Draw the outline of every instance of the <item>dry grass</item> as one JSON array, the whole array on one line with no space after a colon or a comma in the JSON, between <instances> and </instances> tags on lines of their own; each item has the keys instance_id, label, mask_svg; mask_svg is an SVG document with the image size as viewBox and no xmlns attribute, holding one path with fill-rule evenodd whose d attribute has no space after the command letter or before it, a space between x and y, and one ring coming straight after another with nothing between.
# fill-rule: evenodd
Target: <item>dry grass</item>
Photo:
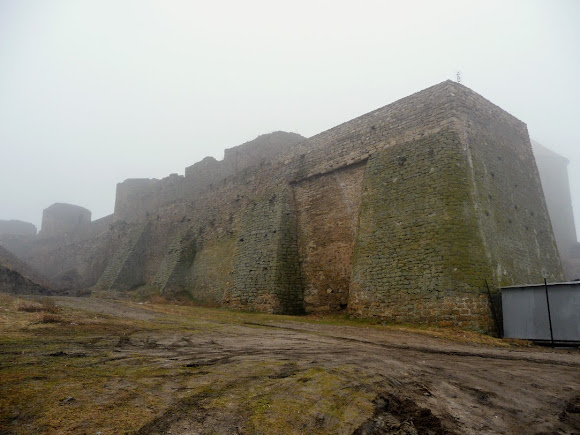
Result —
<instances>
[{"instance_id":1,"label":"dry grass","mask_svg":"<svg viewBox=\"0 0 580 435\"><path fill-rule=\"evenodd\" d=\"M272 433L309 431L316 434L317 428L308 425L322 414L327 433L337 433L346 420L355 426L371 413L374 390L363 386L376 384L380 379L364 379L357 367L349 365L330 367L294 365L265 357L258 362L250 357L228 364L188 368L184 363L160 358L157 346L147 347L150 337L162 342L176 336L205 335L220 338L221 329L236 326L285 324L294 327L319 324L411 332L442 339L504 347L512 344L473 332L447 328L376 324L339 315L284 316L175 305L161 296L150 298L147 303L119 301L123 309L146 309L159 314L158 319L148 321L103 315L56 306L51 299L29 300L0 293L0 391L0 433L133 433L144 424L164 415L170 416L173 406L177 412L192 412L190 404L202 406L206 413L242 415L249 431Z\"/></svg>"},{"instance_id":2,"label":"dry grass","mask_svg":"<svg viewBox=\"0 0 580 435\"><path fill-rule=\"evenodd\" d=\"M115 318L56 306L52 300L30 300L0 293L0 429L0 433L96 433L84 426L97 423L106 429L105 433L131 433L160 409L156 395L141 391L147 384L162 374L159 368L137 361L127 364L125 360L115 361L114 348L120 337L138 330L145 330L149 325L139 321Z\"/></svg>"},{"instance_id":3,"label":"dry grass","mask_svg":"<svg viewBox=\"0 0 580 435\"><path fill-rule=\"evenodd\" d=\"M40 318L39 322L42 323L64 323L65 321L61 316L53 314L48 313L44 313Z\"/></svg>"},{"instance_id":4,"label":"dry grass","mask_svg":"<svg viewBox=\"0 0 580 435\"><path fill-rule=\"evenodd\" d=\"M155 295L151 295L148 299L148 303L160 305L164 305L172 303L172 302L168 300L165 296L158 294L153 294Z\"/></svg>"},{"instance_id":5,"label":"dry grass","mask_svg":"<svg viewBox=\"0 0 580 435\"><path fill-rule=\"evenodd\" d=\"M32 313L39 313L41 312L55 314L59 313L61 310L52 300L47 298L42 298L39 302L35 302L26 300L19 300L17 310L20 311Z\"/></svg>"}]
</instances>

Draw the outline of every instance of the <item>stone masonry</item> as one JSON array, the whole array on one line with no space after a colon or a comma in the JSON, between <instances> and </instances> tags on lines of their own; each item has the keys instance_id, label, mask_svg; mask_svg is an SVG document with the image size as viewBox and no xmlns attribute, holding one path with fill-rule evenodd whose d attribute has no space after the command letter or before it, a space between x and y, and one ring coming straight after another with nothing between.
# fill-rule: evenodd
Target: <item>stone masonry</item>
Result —
<instances>
[{"instance_id":1,"label":"stone masonry","mask_svg":"<svg viewBox=\"0 0 580 435\"><path fill-rule=\"evenodd\" d=\"M169 295L185 295L198 303L277 313L344 311L357 316L382 318L387 321L456 324L483 330L493 329L485 282L493 287L541 282L545 273L552 282L562 280L562 269L525 124L464 86L448 80L307 139L291 133L276 132L227 151L222 162L209 158L187 168L185 177L174 174L162 180L128 180L118 185L115 213L99 223L98 231L89 225L88 237L60 247L54 264L47 269L75 270L84 286L121 291L145 285ZM29 253L30 263L43 263L39 253L47 249Z\"/></svg>"}]
</instances>

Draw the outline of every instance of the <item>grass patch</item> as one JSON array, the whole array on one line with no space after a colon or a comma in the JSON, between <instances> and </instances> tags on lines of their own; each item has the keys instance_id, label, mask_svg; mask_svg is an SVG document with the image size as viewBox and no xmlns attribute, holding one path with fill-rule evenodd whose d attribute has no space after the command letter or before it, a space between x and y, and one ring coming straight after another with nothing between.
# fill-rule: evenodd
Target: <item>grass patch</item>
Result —
<instances>
[{"instance_id":1,"label":"grass patch","mask_svg":"<svg viewBox=\"0 0 580 435\"><path fill-rule=\"evenodd\" d=\"M307 324L337 326L345 326L357 328L371 328L377 331L397 331L414 333L458 343L473 344L505 348L514 347L527 347L532 346L530 342L522 340L500 339L477 331L462 329L457 327L422 324L394 323L389 323L379 319L369 319L355 317L340 313L311 314L298 316L270 314L255 312L244 312L231 310L224 308L211 308L188 305L178 305L174 302L166 301L161 305L150 303L146 306L148 309L166 314L171 314L200 321L214 322L228 324L234 323L241 324L253 323L257 328L263 323L265 327L272 323L281 324L288 322Z\"/></svg>"},{"instance_id":2,"label":"grass patch","mask_svg":"<svg viewBox=\"0 0 580 435\"><path fill-rule=\"evenodd\" d=\"M450 328L389 324L334 315L285 316L178 305L160 299L159 303L118 300L119 313L115 316L56 306L44 300L19 298L0 294L0 433L133 433L147 423L167 418L166 428L174 411L180 415L225 421L224 415L250 433L324 433L351 432L374 412L373 400L379 387L384 389L384 378L353 365L335 365L331 359L321 363L316 355L287 357L284 340L261 349L261 334L269 326L286 326L309 332L307 325L333 325L358 329L411 332L454 341L498 345L497 339L472 332ZM123 317L123 311L133 309L141 314L144 309L156 315L149 320ZM250 353L238 345L240 340L249 340L254 348ZM326 334L331 328L311 328L314 334ZM215 426L215 433L227 432L228 427ZM101 306L112 307L110 301L101 301ZM257 328L248 333L248 325ZM35 309L20 309L28 305Z\"/></svg>"},{"instance_id":3,"label":"grass patch","mask_svg":"<svg viewBox=\"0 0 580 435\"><path fill-rule=\"evenodd\" d=\"M37 313L41 312L55 314L59 313L61 310L55 303L52 299L44 298L38 302L30 301L26 300L26 301L19 300L17 310L25 312L33 312Z\"/></svg>"},{"instance_id":4,"label":"grass patch","mask_svg":"<svg viewBox=\"0 0 580 435\"><path fill-rule=\"evenodd\" d=\"M64 323L65 321L61 316L53 314L47 313L43 313L39 321L41 323Z\"/></svg>"}]
</instances>

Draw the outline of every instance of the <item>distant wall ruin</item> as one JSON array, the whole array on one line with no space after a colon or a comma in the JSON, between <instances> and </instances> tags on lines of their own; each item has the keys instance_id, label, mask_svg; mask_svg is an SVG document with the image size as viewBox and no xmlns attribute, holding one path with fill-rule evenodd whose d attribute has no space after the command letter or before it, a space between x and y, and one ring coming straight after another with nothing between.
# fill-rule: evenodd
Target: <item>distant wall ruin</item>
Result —
<instances>
[{"instance_id":1,"label":"distant wall ruin","mask_svg":"<svg viewBox=\"0 0 580 435\"><path fill-rule=\"evenodd\" d=\"M10 235L15 236L27 236L32 237L36 236L37 232L36 226L30 223L17 220L0 220L0 236Z\"/></svg>"},{"instance_id":2,"label":"distant wall ruin","mask_svg":"<svg viewBox=\"0 0 580 435\"><path fill-rule=\"evenodd\" d=\"M0 245L12 252L19 257L25 257L28 248L33 244L37 234L37 230L36 226L30 223L17 220L0 220Z\"/></svg>"},{"instance_id":3,"label":"distant wall ruin","mask_svg":"<svg viewBox=\"0 0 580 435\"><path fill-rule=\"evenodd\" d=\"M69 235L81 234L87 230L91 222L91 213L88 209L75 205L60 203L54 203L43 211L42 224L39 236L43 238L58 237Z\"/></svg>"},{"instance_id":4,"label":"distant wall ruin","mask_svg":"<svg viewBox=\"0 0 580 435\"><path fill-rule=\"evenodd\" d=\"M532 140L532 144L546 201L548 208L556 242L562 261L566 280L580 279L580 243L578 243L572 206L567 167L569 163L568 159L546 148L537 142Z\"/></svg>"}]
</instances>

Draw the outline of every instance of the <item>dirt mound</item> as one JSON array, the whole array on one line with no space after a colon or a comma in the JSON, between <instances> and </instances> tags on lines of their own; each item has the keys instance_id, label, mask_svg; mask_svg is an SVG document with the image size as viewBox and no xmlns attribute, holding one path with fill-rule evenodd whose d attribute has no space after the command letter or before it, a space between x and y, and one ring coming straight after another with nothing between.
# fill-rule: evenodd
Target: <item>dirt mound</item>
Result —
<instances>
[{"instance_id":1,"label":"dirt mound","mask_svg":"<svg viewBox=\"0 0 580 435\"><path fill-rule=\"evenodd\" d=\"M411 435L423 434L428 435L446 435L455 433L443 427L441 420L434 415L429 409L419 407L415 402L408 398L400 398L392 394L387 393L383 393L376 398L374 402L376 408L372 417L366 421L353 432L353 435L390 434Z\"/></svg>"},{"instance_id":2,"label":"dirt mound","mask_svg":"<svg viewBox=\"0 0 580 435\"><path fill-rule=\"evenodd\" d=\"M579 395L566 402L564 409L559 417L560 422L564 423L569 427L580 433L580 395Z\"/></svg>"}]
</instances>

